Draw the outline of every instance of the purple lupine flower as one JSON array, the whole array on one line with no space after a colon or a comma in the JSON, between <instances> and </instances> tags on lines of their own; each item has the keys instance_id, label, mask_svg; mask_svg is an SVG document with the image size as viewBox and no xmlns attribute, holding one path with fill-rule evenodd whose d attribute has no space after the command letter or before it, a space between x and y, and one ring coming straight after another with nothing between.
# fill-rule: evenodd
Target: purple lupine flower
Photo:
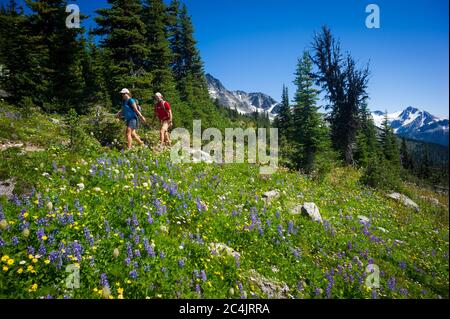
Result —
<instances>
[{"instance_id":1,"label":"purple lupine flower","mask_svg":"<svg viewBox=\"0 0 450 319\"><path fill-rule=\"evenodd\" d=\"M406 268L406 263L404 261L400 261L402 262L399 262L399 267L403 270L407 269Z\"/></svg>"},{"instance_id":2,"label":"purple lupine flower","mask_svg":"<svg viewBox=\"0 0 450 319\"><path fill-rule=\"evenodd\" d=\"M277 230L279 234L279 235L283 235L283 229L281 223L279 226L278 224Z\"/></svg>"},{"instance_id":3,"label":"purple lupine flower","mask_svg":"<svg viewBox=\"0 0 450 319\"><path fill-rule=\"evenodd\" d=\"M299 292L303 291L303 282L302 281L298 281L297 286L297 288Z\"/></svg>"},{"instance_id":4,"label":"purple lupine flower","mask_svg":"<svg viewBox=\"0 0 450 319\"><path fill-rule=\"evenodd\" d=\"M42 240L42 237L46 235L45 234L44 228L39 228L37 232L36 233L37 236L39 240Z\"/></svg>"},{"instance_id":5,"label":"purple lupine flower","mask_svg":"<svg viewBox=\"0 0 450 319\"><path fill-rule=\"evenodd\" d=\"M185 264L184 260L180 260L179 259L178 264L180 268L184 268Z\"/></svg>"},{"instance_id":6,"label":"purple lupine flower","mask_svg":"<svg viewBox=\"0 0 450 319\"><path fill-rule=\"evenodd\" d=\"M132 221L134 226L137 227L139 226L139 224L136 214L133 214Z\"/></svg>"},{"instance_id":7,"label":"purple lupine flower","mask_svg":"<svg viewBox=\"0 0 450 319\"><path fill-rule=\"evenodd\" d=\"M38 251L39 255L45 256L47 251L44 244L42 243L41 243Z\"/></svg>"},{"instance_id":8,"label":"purple lupine flower","mask_svg":"<svg viewBox=\"0 0 450 319\"><path fill-rule=\"evenodd\" d=\"M234 257L237 268L240 268L240 256L237 252L236 254L235 252Z\"/></svg>"},{"instance_id":9,"label":"purple lupine flower","mask_svg":"<svg viewBox=\"0 0 450 319\"><path fill-rule=\"evenodd\" d=\"M377 299L377 293L376 289L372 289L371 294L372 299Z\"/></svg>"},{"instance_id":10,"label":"purple lupine flower","mask_svg":"<svg viewBox=\"0 0 450 319\"><path fill-rule=\"evenodd\" d=\"M133 258L132 246L130 242L127 241L126 244L127 257L131 259Z\"/></svg>"},{"instance_id":11,"label":"purple lupine flower","mask_svg":"<svg viewBox=\"0 0 450 319\"><path fill-rule=\"evenodd\" d=\"M149 224L153 224L154 221L150 212L149 210L147 213L148 217L147 220Z\"/></svg>"},{"instance_id":12,"label":"purple lupine flower","mask_svg":"<svg viewBox=\"0 0 450 319\"><path fill-rule=\"evenodd\" d=\"M76 241L72 244L72 249L73 255L78 259L76 260L81 261L82 259L82 253L84 252L84 248Z\"/></svg>"},{"instance_id":13,"label":"purple lupine flower","mask_svg":"<svg viewBox=\"0 0 450 319\"><path fill-rule=\"evenodd\" d=\"M196 284L195 289L198 294L202 293L201 292L201 289L199 284Z\"/></svg>"},{"instance_id":14,"label":"purple lupine flower","mask_svg":"<svg viewBox=\"0 0 450 319\"><path fill-rule=\"evenodd\" d=\"M107 277L108 276L104 273L102 273L100 277L100 285L103 287L107 287L109 288L110 287Z\"/></svg>"},{"instance_id":15,"label":"purple lupine flower","mask_svg":"<svg viewBox=\"0 0 450 319\"><path fill-rule=\"evenodd\" d=\"M12 245L17 246L19 244L19 240L17 236L14 236L12 239Z\"/></svg>"},{"instance_id":16,"label":"purple lupine flower","mask_svg":"<svg viewBox=\"0 0 450 319\"><path fill-rule=\"evenodd\" d=\"M245 299L245 291L244 291L242 283L238 281L237 284L239 290L241 294L241 299Z\"/></svg>"},{"instance_id":17,"label":"purple lupine flower","mask_svg":"<svg viewBox=\"0 0 450 319\"><path fill-rule=\"evenodd\" d=\"M207 278L205 270L201 270L200 274L203 281L206 282L207 280Z\"/></svg>"},{"instance_id":18,"label":"purple lupine flower","mask_svg":"<svg viewBox=\"0 0 450 319\"><path fill-rule=\"evenodd\" d=\"M89 229L86 227L84 227L84 235L87 242L88 240L89 245L92 246L94 245L94 240L93 236L91 236Z\"/></svg>"},{"instance_id":19,"label":"purple lupine flower","mask_svg":"<svg viewBox=\"0 0 450 319\"><path fill-rule=\"evenodd\" d=\"M126 267L127 265L128 267L131 263L131 259L127 257L125 260Z\"/></svg>"},{"instance_id":20,"label":"purple lupine flower","mask_svg":"<svg viewBox=\"0 0 450 319\"><path fill-rule=\"evenodd\" d=\"M138 268L139 266L138 262L134 262L133 265L134 268Z\"/></svg>"},{"instance_id":21,"label":"purple lupine flower","mask_svg":"<svg viewBox=\"0 0 450 319\"><path fill-rule=\"evenodd\" d=\"M139 249L135 249L134 253L135 257L140 258L141 256L140 250Z\"/></svg>"},{"instance_id":22,"label":"purple lupine flower","mask_svg":"<svg viewBox=\"0 0 450 319\"><path fill-rule=\"evenodd\" d=\"M315 296L320 296L322 292L321 293L321 289L317 288L315 288Z\"/></svg>"},{"instance_id":23,"label":"purple lupine flower","mask_svg":"<svg viewBox=\"0 0 450 319\"><path fill-rule=\"evenodd\" d=\"M196 278L200 278L200 274L199 274L198 270L195 270L193 271Z\"/></svg>"},{"instance_id":24,"label":"purple lupine flower","mask_svg":"<svg viewBox=\"0 0 450 319\"><path fill-rule=\"evenodd\" d=\"M396 282L395 277L390 277L388 280L387 284L389 289L394 292L396 287Z\"/></svg>"},{"instance_id":25,"label":"purple lupine flower","mask_svg":"<svg viewBox=\"0 0 450 319\"><path fill-rule=\"evenodd\" d=\"M164 251L161 251L160 253L160 257L161 259L165 258L166 255L165 255Z\"/></svg>"},{"instance_id":26,"label":"purple lupine flower","mask_svg":"<svg viewBox=\"0 0 450 319\"><path fill-rule=\"evenodd\" d=\"M6 246L6 242L0 237L0 247L2 247Z\"/></svg>"},{"instance_id":27,"label":"purple lupine flower","mask_svg":"<svg viewBox=\"0 0 450 319\"><path fill-rule=\"evenodd\" d=\"M288 223L288 227L287 232L290 234L294 234L294 223L291 219Z\"/></svg>"},{"instance_id":28,"label":"purple lupine flower","mask_svg":"<svg viewBox=\"0 0 450 319\"><path fill-rule=\"evenodd\" d=\"M130 270L129 276L130 278L135 279L138 277L138 274L136 270L135 269L131 271Z\"/></svg>"}]
</instances>

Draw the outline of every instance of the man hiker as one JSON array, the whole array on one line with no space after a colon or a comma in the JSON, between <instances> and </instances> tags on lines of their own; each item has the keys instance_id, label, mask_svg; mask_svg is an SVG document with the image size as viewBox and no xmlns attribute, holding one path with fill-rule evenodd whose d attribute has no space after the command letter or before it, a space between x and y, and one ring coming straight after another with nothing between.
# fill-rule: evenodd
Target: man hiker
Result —
<instances>
[{"instance_id":1,"label":"man hiker","mask_svg":"<svg viewBox=\"0 0 450 319\"><path fill-rule=\"evenodd\" d=\"M156 104L155 105L155 116L159 118L160 124L160 128L161 150L165 145L170 146L171 142L169 132L169 128L173 126L172 122L173 118L172 116L172 112L169 102L165 101L161 93L157 92L155 95Z\"/></svg>"},{"instance_id":2,"label":"man hiker","mask_svg":"<svg viewBox=\"0 0 450 319\"><path fill-rule=\"evenodd\" d=\"M116 118L123 117L126 123L126 129L125 133L127 144L128 149L132 149L132 143L133 137L142 147L144 144L136 132L137 127L138 123L138 118L142 120L145 124L146 120L145 117L141 113L138 108L136 100L132 98L131 92L125 88L119 93L122 95L122 108L120 112L116 114Z\"/></svg>"}]
</instances>

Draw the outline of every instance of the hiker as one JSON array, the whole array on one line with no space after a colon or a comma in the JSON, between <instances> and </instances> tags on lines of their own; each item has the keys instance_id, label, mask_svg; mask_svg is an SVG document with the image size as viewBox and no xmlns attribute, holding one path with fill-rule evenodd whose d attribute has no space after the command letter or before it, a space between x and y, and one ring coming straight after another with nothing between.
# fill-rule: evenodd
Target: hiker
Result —
<instances>
[{"instance_id":1,"label":"hiker","mask_svg":"<svg viewBox=\"0 0 450 319\"><path fill-rule=\"evenodd\" d=\"M156 104L155 105L155 116L159 118L160 124L160 130L161 148L164 148L165 145L170 146L171 142L169 133L169 129L173 126L172 119L173 119L172 115L172 111L169 102L165 101L161 93L157 92L155 95Z\"/></svg>"},{"instance_id":2,"label":"hiker","mask_svg":"<svg viewBox=\"0 0 450 319\"><path fill-rule=\"evenodd\" d=\"M132 149L132 143L133 137L141 146L145 145L136 132L137 127L138 123L138 118L142 120L145 124L146 120L145 117L141 113L138 108L136 100L132 98L131 92L127 89L123 88L120 93L122 96L122 108L120 112L116 114L117 118L123 117L126 123L126 129L125 133L127 144L128 149Z\"/></svg>"}]
</instances>

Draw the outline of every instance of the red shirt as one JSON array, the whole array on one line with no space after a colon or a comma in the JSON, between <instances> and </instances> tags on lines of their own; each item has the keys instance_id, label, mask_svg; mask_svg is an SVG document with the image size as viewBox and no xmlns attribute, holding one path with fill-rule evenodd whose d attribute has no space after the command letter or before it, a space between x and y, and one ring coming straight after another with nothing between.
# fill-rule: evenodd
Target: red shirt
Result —
<instances>
[{"instance_id":1,"label":"red shirt","mask_svg":"<svg viewBox=\"0 0 450 319\"><path fill-rule=\"evenodd\" d=\"M155 108L158 118L162 121L168 120L170 119L170 115L169 112L171 109L169 102L163 101L156 104ZM164 106L163 104L164 102Z\"/></svg>"}]
</instances>

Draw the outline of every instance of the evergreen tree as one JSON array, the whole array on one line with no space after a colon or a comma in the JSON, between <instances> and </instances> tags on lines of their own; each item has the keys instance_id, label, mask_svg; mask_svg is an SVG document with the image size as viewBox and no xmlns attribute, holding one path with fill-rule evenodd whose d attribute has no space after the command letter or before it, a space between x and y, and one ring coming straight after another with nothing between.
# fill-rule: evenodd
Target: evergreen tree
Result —
<instances>
[{"instance_id":1,"label":"evergreen tree","mask_svg":"<svg viewBox=\"0 0 450 319\"><path fill-rule=\"evenodd\" d=\"M100 102L101 105L110 106L108 102L110 97L108 93L105 78L106 80L105 66L105 53L94 43L91 29L90 35L85 46L84 54L82 59L83 75L85 86L83 94L85 101L91 104Z\"/></svg>"},{"instance_id":2,"label":"evergreen tree","mask_svg":"<svg viewBox=\"0 0 450 319\"><path fill-rule=\"evenodd\" d=\"M420 162L418 170L419 171L418 173L419 177L425 180L431 178L432 173L430 155L429 147L428 143L425 143L423 153L423 157Z\"/></svg>"},{"instance_id":3,"label":"evergreen tree","mask_svg":"<svg viewBox=\"0 0 450 319\"><path fill-rule=\"evenodd\" d=\"M146 61L150 53L146 38L146 26L142 20L142 5L140 0L108 0L109 8L100 9L96 11L98 15L95 19L98 26L92 34L103 36L100 45L105 51L107 62L106 70L108 90L112 100L115 104L120 103L120 97L118 93L122 87L126 87L132 90L133 95L141 99L150 99L152 93L149 89L152 82L152 78L148 71L148 67Z\"/></svg>"},{"instance_id":4,"label":"evergreen tree","mask_svg":"<svg viewBox=\"0 0 450 319\"><path fill-rule=\"evenodd\" d=\"M289 101L288 88L283 84L282 99L280 109L278 114L275 120L274 126L278 128L279 132L279 137L288 140L290 136L290 131L292 127L292 117L290 105Z\"/></svg>"},{"instance_id":5,"label":"evergreen tree","mask_svg":"<svg viewBox=\"0 0 450 319\"><path fill-rule=\"evenodd\" d=\"M36 104L41 105L45 98L45 93L48 88L48 79L41 74L46 68L47 55L48 49L43 46L38 37L33 34L34 32L28 18L23 12L23 8L18 6L16 1L10 1L9 5L1 8L0 17L0 86L4 89L11 95L8 100L12 103L17 105L21 105L21 100L28 97Z\"/></svg>"},{"instance_id":6,"label":"evergreen tree","mask_svg":"<svg viewBox=\"0 0 450 319\"><path fill-rule=\"evenodd\" d=\"M81 28L67 28L66 23L67 14L66 12L67 0L28 0L26 1L33 13L29 17L32 31L31 36L35 36L38 44L42 50L40 50L41 68L39 71L41 78L46 84L46 96L44 100L44 108L48 110L52 110L68 111L71 106L75 106L78 110L81 106L82 98L83 82L81 62L83 51L83 44L80 40L80 36L85 30ZM39 49L34 46L34 50Z\"/></svg>"},{"instance_id":7,"label":"evergreen tree","mask_svg":"<svg viewBox=\"0 0 450 319\"><path fill-rule=\"evenodd\" d=\"M406 139L404 138L402 138L401 146L400 151L400 156L402 167L408 170L412 170L413 166L411 156L409 153L407 146Z\"/></svg>"},{"instance_id":8,"label":"evergreen tree","mask_svg":"<svg viewBox=\"0 0 450 319\"><path fill-rule=\"evenodd\" d=\"M150 50L148 57L145 62L146 70L152 74L152 78L151 87L154 92L152 93L161 92L168 98L173 99L176 94L175 84L171 68L171 63L173 59L167 38L166 24L167 20L166 11L166 6L162 0L144 0L143 19L145 21L146 33L146 42Z\"/></svg>"},{"instance_id":9,"label":"evergreen tree","mask_svg":"<svg viewBox=\"0 0 450 319\"><path fill-rule=\"evenodd\" d=\"M360 118L361 125L356 137L356 147L354 155L355 160L360 167L366 167L369 163L373 157L379 156L379 151L377 137L377 129L374 122L366 103L362 104Z\"/></svg>"},{"instance_id":10,"label":"evergreen tree","mask_svg":"<svg viewBox=\"0 0 450 319\"><path fill-rule=\"evenodd\" d=\"M311 172L316 161L317 154L321 152L326 153L329 147L327 129L324 121L319 113L316 105L318 92L313 86L314 82L311 76L312 66L312 62L309 56L308 52L304 52L303 56L299 59L297 67L295 83L298 88L295 95L294 118L293 122L294 124L293 131L294 140L299 148L297 154L297 162L298 166L303 168L307 172Z\"/></svg>"},{"instance_id":11,"label":"evergreen tree","mask_svg":"<svg viewBox=\"0 0 450 319\"><path fill-rule=\"evenodd\" d=\"M396 137L389 123L387 115L387 111L386 111L384 120L382 124L382 130L380 136L380 142L384 158L396 168L400 167L400 156L397 143L396 141Z\"/></svg>"},{"instance_id":12,"label":"evergreen tree","mask_svg":"<svg viewBox=\"0 0 450 319\"><path fill-rule=\"evenodd\" d=\"M188 101L193 101L199 99L208 99L209 97L204 71L203 63L201 59L199 51L196 47L197 43L194 38L194 30L191 17L188 14L186 5L183 3L179 17L180 21L179 22L180 40L181 48L178 49L181 57L177 60L181 62L181 66L176 64L174 70L176 73L179 91L183 100Z\"/></svg>"},{"instance_id":13,"label":"evergreen tree","mask_svg":"<svg viewBox=\"0 0 450 319\"><path fill-rule=\"evenodd\" d=\"M360 108L367 98L366 90L368 82L369 72L368 67L361 69L357 68L355 60L348 54L345 56L341 53L340 44L333 36L327 27L323 27L322 32L315 36L312 46L314 50L313 60L319 70L314 75L317 84L327 91L327 98L330 103L329 109L331 108L329 119L331 126L331 133L334 148L340 152L341 156L347 164L353 164L354 160L353 156L354 148L357 132L360 126L359 117Z\"/></svg>"}]
</instances>

